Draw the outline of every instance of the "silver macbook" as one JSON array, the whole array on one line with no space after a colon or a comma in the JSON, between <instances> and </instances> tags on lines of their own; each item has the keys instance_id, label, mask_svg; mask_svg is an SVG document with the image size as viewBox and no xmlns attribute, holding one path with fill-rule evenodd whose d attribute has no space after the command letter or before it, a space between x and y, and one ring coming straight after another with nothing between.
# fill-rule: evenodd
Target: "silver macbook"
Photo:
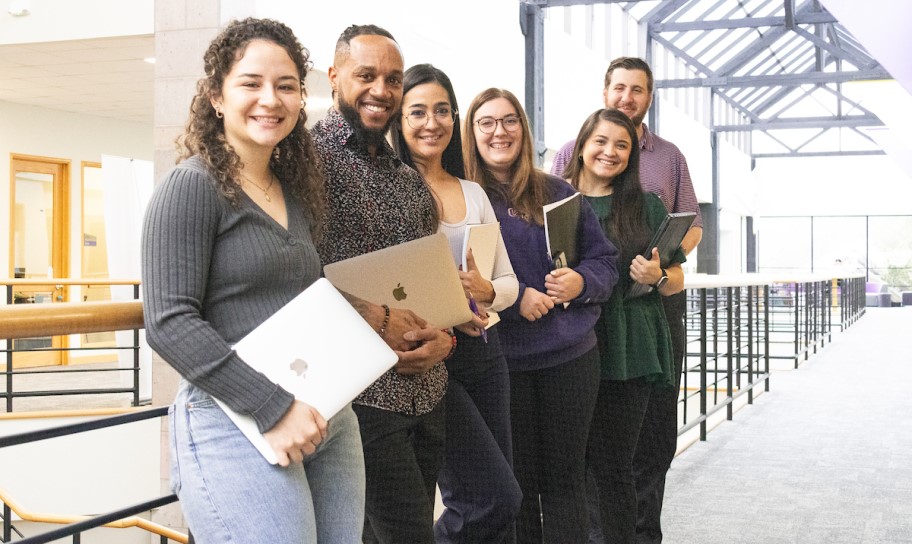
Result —
<instances>
[{"instance_id":1,"label":"silver macbook","mask_svg":"<svg viewBox=\"0 0 912 544\"><path fill-rule=\"evenodd\" d=\"M395 364L399 358L335 288L322 277L233 346L235 351L245 362L294 395L296 399L312 405L327 421ZM274 452L260 432L253 418L236 413L217 398L219 405L270 463L277 463Z\"/></svg>"},{"instance_id":2,"label":"silver macbook","mask_svg":"<svg viewBox=\"0 0 912 544\"><path fill-rule=\"evenodd\" d=\"M391 307L411 310L434 327L449 327L470 321L472 316L446 236L441 233L432 235L324 266L324 274L337 289L376 304L386 304Z\"/></svg>"}]
</instances>

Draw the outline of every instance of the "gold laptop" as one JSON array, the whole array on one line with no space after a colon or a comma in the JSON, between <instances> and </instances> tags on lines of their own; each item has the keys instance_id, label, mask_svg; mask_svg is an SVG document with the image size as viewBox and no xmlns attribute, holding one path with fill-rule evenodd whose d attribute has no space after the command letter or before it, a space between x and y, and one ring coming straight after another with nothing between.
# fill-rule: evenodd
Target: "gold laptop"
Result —
<instances>
[{"instance_id":1,"label":"gold laptop","mask_svg":"<svg viewBox=\"0 0 912 544\"><path fill-rule=\"evenodd\" d=\"M432 235L351 258L324 266L324 275L337 289L376 304L386 304L392 308L409 309L433 326L441 328L449 327L470 321L472 316L446 236L441 233Z\"/></svg>"}]
</instances>

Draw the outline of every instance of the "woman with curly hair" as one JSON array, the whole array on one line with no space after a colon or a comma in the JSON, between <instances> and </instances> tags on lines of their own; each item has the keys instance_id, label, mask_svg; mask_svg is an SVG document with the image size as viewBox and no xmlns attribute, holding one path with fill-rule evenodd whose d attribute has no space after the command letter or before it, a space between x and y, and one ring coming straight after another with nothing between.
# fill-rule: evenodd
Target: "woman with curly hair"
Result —
<instances>
[{"instance_id":1,"label":"woman with curly hair","mask_svg":"<svg viewBox=\"0 0 912 544\"><path fill-rule=\"evenodd\" d=\"M324 202L321 176L304 112L305 79L311 67L308 54L288 27L273 20L249 19L231 22L213 41L204 55L205 77L199 81L185 133L179 140L181 161L158 186L146 213L142 245L143 289L148 342L182 377L170 416L171 481L197 543L312 542L360 542L364 512L364 466L357 419L349 406L327 421L315 409L253 370L231 347L317 279L322 269L313 240L322 219ZM268 463L212 399L222 399L232 410L252 417L278 457L278 465Z\"/></svg>"}]
</instances>

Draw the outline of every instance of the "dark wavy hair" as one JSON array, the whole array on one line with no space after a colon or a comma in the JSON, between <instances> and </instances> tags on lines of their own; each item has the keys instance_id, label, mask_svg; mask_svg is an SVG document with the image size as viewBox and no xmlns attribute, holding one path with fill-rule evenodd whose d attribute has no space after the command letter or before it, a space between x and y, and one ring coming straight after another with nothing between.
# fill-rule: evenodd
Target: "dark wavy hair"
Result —
<instances>
[{"instance_id":1,"label":"dark wavy hair","mask_svg":"<svg viewBox=\"0 0 912 544\"><path fill-rule=\"evenodd\" d=\"M430 64L418 64L407 69L404 74L403 85L403 98L412 89L417 86L428 83L437 83L447 92L450 105L455 115L452 137L443 153L442 160L442 166L450 174L459 178L465 178L465 170L462 152L462 138L458 108L455 93L449 77L441 70ZM402 116L400 115L394 121L390 129L391 144L402 162L414 168L414 162L402 133Z\"/></svg>"},{"instance_id":2,"label":"dark wavy hair","mask_svg":"<svg viewBox=\"0 0 912 544\"><path fill-rule=\"evenodd\" d=\"M579 180L585 167L582 156L583 150L599 123L603 121L622 127L626 130L631 140L631 149L627 167L624 171L614 178L611 183L613 199L611 216L608 222L608 236L619 248L624 262L630 262L649 242L650 230L646 222L644 207L645 203L639 176L640 150L636 129L630 119L623 112L613 109L600 109L591 114L584 122L577 137L573 150L573 159L566 166L563 175L575 188L579 189Z\"/></svg>"},{"instance_id":3,"label":"dark wavy hair","mask_svg":"<svg viewBox=\"0 0 912 544\"><path fill-rule=\"evenodd\" d=\"M305 205L313 220L313 230L318 233L325 211L325 203L322 173L309 131L306 127L306 117L303 100L306 96L305 79L312 66L308 50L301 45L289 27L276 20L248 18L243 20L230 22L210 44L203 57L205 76L198 81L196 94L191 103L189 118L183 135L178 138L179 161L195 155L200 157L217 181L219 191L234 204L238 204L238 192L242 190L238 179L242 164L241 159L226 139L223 120L217 117L210 99L221 95L225 78L237 61L243 56L248 45L256 39L274 43L285 50L297 68L301 87L302 105L297 122L290 134L280 141L272 155L269 166L279 179L289 186L293 197Z\"/></svg>"},{"instance_id":4,"label":"dark wavy hair","mask_svg":"<svg viewBox=\"0 0 912 544\"><path fill-rule=\"evenodd\" d=\"M505 89L489 88L477 95L470 105L466 114L463 144L463 150L467 179L479 183L492 200L497 199L507 202L527 220L539 225L544 223L542 206L549 203L551 197L546 175L535 167L532 140L528 119L519 101L513 93ZM511 168L511 178L508 184L504 184L497 180L480 155L474 131L472 127L477 110L486 103L497 98L503 98L510 102L516 111L521 121L521 129L523 138L520 153Z\"/></svg>"}]
</instances>

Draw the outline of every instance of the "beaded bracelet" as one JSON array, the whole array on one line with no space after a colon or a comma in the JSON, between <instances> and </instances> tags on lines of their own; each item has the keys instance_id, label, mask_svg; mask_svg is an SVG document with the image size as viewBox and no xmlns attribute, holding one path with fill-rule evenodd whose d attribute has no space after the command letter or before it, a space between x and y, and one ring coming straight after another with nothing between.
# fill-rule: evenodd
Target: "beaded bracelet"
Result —
<instances>
[{"instance_id":1,"label":"beaded bracelet","mask_svg":"<svg viewBox=\"0 0 912 544\"><path fill-rule=\"evenodd\" d=\"M383 304L382 307L385 313L383 321L381 326L378 331L379 336L382 338L384 337L390 318L390 308L387 304Z\"/></svg>"},{"instance_id":2,"label":"beaded bracelet","mask_svg":"<svg viewBox=\"0 0 912 544\"><path fill-rule=\"evenodd\" d=\"M444 357L443 361L449 360L454 354L456 350L457 346L457 338L455 334L450 331L446 329L442 329L442 331L450 335L451 339L451 348L448 354Z\"/></svg>"}]
</instances>

